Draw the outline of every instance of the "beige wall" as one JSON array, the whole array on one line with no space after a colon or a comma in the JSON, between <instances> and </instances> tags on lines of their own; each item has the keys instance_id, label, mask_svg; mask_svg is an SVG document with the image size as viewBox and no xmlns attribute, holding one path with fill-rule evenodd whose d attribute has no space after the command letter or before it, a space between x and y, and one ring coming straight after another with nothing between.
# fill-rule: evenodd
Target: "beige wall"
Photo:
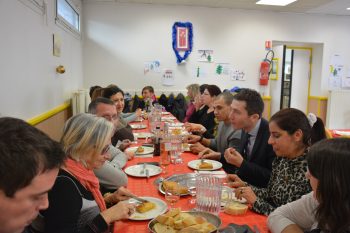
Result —
<instances>
[{"instance_id":1,"label":"beige wall","mask_svg":"<svg viewBox=\"0 0 350 233\"><path fill-rule=\"evenodd\" d=\"M35 125L35 127L41 130L45 133L49 135L53 140L59 141L62 135L64 124L68 118L69 119L72 115L71 108L67 108L62 111L39 123Z\"/></svg>"}]
</instances>

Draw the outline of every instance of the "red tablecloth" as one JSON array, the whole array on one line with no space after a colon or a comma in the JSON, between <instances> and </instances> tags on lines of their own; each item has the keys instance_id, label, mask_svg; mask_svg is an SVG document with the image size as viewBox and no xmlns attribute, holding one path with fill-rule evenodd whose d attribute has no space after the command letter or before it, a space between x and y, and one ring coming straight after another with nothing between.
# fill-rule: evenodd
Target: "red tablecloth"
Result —
<instances>
[{"instance_id":1,"label":"red tablecloth","mask_svg":"<svg viewBox=\"0 0 350 233\"><path fill-rule=\"evenodd\" d=\"M263 215L258 214L250 210L246 214L241 216L235 216L229 215L223 212L220 213L219 216L222 221L222 227L230 223L241 224L248 224L253 230L253 225L257 226L261 233L264 232L268 232L266 223L267 217ZM146 196L155 197L161 199L165 201L164 195L159 192L157 187L153 184L154 180L162 176L162 174L156 176L150 177L147 183L146 178L128 177L128 189L138 196ZM131 233L137 233L148 232L148 221L138 221L124 220L116 223L116 232ZM184 161L183 164L179 164L175 165L172 164L168 166L168 172L167 176L172 176L170 175L176 174L189 173L194 171L188 167L187 163L192 160L197 159L196 155L187 152L182 154L182 157ZM156 161L159 162L159 156L151 158L139 158L135 157L132 161L128 161L127 166L135 165L140 162L152 162ZM176 207L181 207L182 210L188 210L191 208L188 204L188 202L191 197L189 196L182 196L179 201L176 205Z\"/></svg>"}]
</instances>

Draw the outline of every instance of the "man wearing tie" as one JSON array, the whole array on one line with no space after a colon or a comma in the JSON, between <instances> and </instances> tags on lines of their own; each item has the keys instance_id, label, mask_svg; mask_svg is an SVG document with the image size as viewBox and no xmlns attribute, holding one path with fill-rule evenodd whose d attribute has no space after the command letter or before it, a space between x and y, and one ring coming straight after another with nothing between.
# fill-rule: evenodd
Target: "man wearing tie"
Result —
<instances>
[{"instance_id":1,"label":"man wearing tie","mask_svg":"<svg viewBox=\"0 0 350 233\"><path fill-rule=\"evenodd\" d=\"M231 110L230 117L233 128L238 129L242 129L241 148L238 150L231 148L226 149L224 156L227 163L224 167L224 170L228 173L234 173L235 175L230 175L229 178L234 181L236 176L237 175L244 181L252 185L259 187L266 187L270 178L272 161L275 157L272 146L268 144L269 134L268 122L262 118L262 114L264 107L263 101L259 93L251 89L242 89L234 97L231 106Z\"/></svg>"}]
</instances>

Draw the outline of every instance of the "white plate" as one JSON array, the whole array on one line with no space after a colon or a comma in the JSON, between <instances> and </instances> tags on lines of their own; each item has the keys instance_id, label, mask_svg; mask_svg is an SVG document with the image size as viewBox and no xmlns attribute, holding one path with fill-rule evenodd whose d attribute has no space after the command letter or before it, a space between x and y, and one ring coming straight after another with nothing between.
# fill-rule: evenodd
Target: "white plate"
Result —
<instances>
[{"instance_id":1,"label":"white plate","mask_svg":"<svg viewBox=\"0 0 350 233\"><path fill-rule=\"evenodd\" d=\"M141 165L136 165L130 166L125 169L125 173L131 176L140 177L146 177L146 173L145 171L142 175L141 172L143 169L143 164L139 164ZM150 170L149 171L149 176L154 176L159 174L163 171L162 170L159 166L152 165L150 164L146 164L146 169Z\"/></svg>"},{"instance_id":2,"label":"white plate","mask_svg":"<svg viewBox=\"0 0 350 233\"><path fill-rule=\"evenodd\" d=\"M177 118L173 116L162 116L161 119L162 121L167 120L174 120Z\"/></svg>"},{"instance_id":3,"label":"white plate","mask_svg":"<svg viewBox=\"0 0 350 233\"><path fill-rule=\"evenodd\" d=\"M158 216L159 215L163 214L167 211L167 207L168 208L166 203L160 199L152 197L141 197L139 198L145 199L151 202L155 203L156 207L153 209L144 213L140 213L135 211L129 218L131 220L147 220L152 219Z\"/></svg>"},{"instance_id":4,"label":"white plate","mask_svg":"<svg viewBox=\"0 0 350 233\"><path fill-rule=\"evenodd\" d=\"M163 112L160 114L165 115L169 115L171 113L169 112Z\"/></svg>"},{"instance_id":5,"label":"white plate","mask_svg":"<svg viewBox=\"0 0 350 233\"><path fill-rule=\"evenodd\" d=\"M152 147L143 146L144 151L140 153L141 152L136 152L136 151L138 147L138 146L134 147L130 147L126 149L126 152L132 152L136 155L140 155L151 154L154 152L154 148Z\"/></svg>"},{"instance_id":6,"label":"white plate","mask_svg":"<svg viewBox=\"0 0 350 233\"><path fill-rule=\"evenodd\" d=\"M143 124L130 124L131 128L134 129L143 129L147 128L147 126Z\"/></svg>"},{"instance_id":7,"label":"white plate","mask_svg":"<svg viewBox=\"0 0 350 233\"><path fill-rule=\"evenodd\" d=\"M135 137L140 138L147 138L148 137L149 138L153 136L153 134L149 132L142 132L138 133L133 133Z\"/></svg>"},{"instance_id":8,"label":"white plate","mask_svg":"<svg viewBox=\"0 0 350 233\"><path fill-rule=\"evenodd\" d=\"M225 186L223 186L222 189L221 202L221 206L225 206L227 202L234 201L242 203L246 203L248 201L245 198L239 199L236 198L235 193L235 189Z\"/></svg>"},{"instance_id":9,"label":"white plate","mask_svg":"<svg viewBox=\"0 0 350 233\"><path fill-rule=\"evenodd\" d=\"M169 123L168 126L171 127L181 127L185 124L180 122L179 122L175 122L173 123Z\"/></svg>"},{"instance_id":10,"label":"white plate","mask_svg":"<svg viewBox=\"0 0 350 233\"><path fill-rule=\"evenodd\" d=\"M212 163L213 164L213 168L211 169L199 169L199 166L201 162L201 160L193 160L189 162L188 161L188 166L193 169L198 170L217 170L221 168L222 167L222 163L219 162L214 160L205 159L204 162Z\"/></svg>"}]
</instances>

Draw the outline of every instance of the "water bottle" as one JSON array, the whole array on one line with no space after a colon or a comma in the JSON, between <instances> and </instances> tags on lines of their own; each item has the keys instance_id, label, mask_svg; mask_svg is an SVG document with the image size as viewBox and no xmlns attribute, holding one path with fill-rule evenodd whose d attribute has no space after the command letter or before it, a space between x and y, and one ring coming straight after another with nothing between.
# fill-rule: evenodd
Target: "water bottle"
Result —
<instances>
[{"instance_id":1,"label":"water bottle","mask_svg":"<svg viewBox=\"0 0 350 233\"><path fill-rule=\"evenodd\" d=\"M155 131L154 135L155 133L154 144L154 151L153 155L156 156L160 156L160 142L161 138L160 133L161 133L160 131L160 127L158 126L157 125Z\"/></svg>"}]
</instances>

